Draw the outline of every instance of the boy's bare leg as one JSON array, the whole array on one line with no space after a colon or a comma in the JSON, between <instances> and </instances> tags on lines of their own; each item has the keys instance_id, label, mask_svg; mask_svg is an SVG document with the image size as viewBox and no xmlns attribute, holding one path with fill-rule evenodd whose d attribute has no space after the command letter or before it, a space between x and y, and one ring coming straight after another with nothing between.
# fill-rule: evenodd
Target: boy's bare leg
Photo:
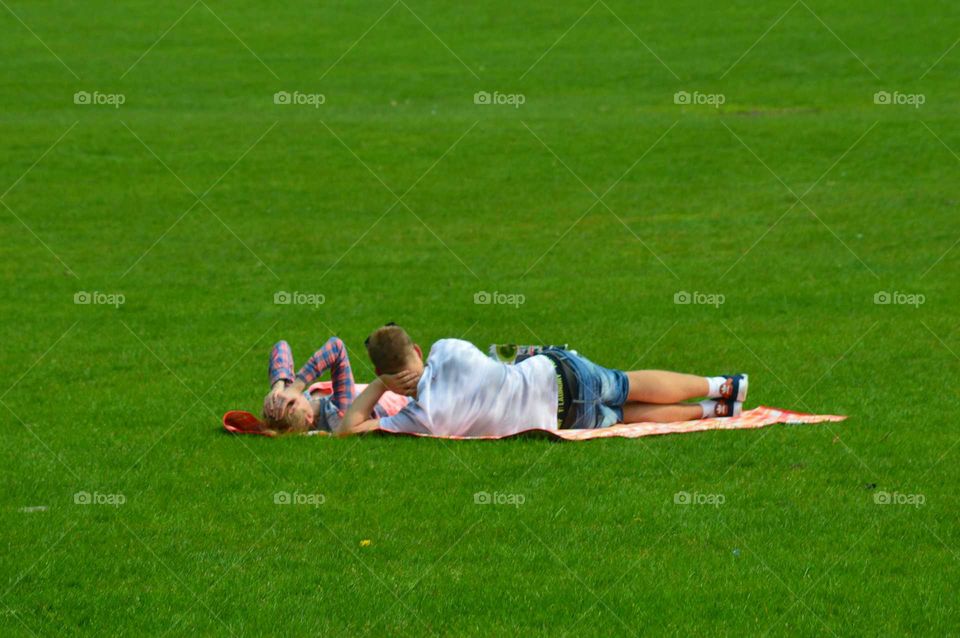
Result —
<instances>
[{"instance_id":1,"label":"boy's bare leg","mask_svg":"<svg viewBox=\"0 0 960 638\"><path fill-rule=\"evenodd\" d=\"M630 402L623 405L623 423L651 422L664 423L701 419L703 415L702 407L698 404L681 403L675 404L655 404Z\"/></svg>"},{"instance_id":2,"label":"boy's bare leg","mask_svg":"<svg viewBox=\"0 0 960 638\"><path fill-rule=\"evenodd\" d=\"M656 370L639 370L626 372L629 382L628 401L645 403L664 404L672 404L691 399L708 396L709 384L705 377L688 374ZM699 411L699 406L693 406ZM695 418L700 418L699 413Z\"/></svg>"}]
</instances>

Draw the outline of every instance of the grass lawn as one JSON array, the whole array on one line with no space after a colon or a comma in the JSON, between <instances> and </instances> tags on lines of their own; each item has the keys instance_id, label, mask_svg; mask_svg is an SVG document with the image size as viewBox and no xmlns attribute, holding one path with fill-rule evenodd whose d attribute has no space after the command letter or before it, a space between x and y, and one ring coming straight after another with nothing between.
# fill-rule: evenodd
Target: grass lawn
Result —
<instances>
[{"instance_id":1,"label":"grass lawn","mask_svg":"<svg viewBox=\"0 0 960 638\"><path fill-rule=\"evenodd\" d=\"M0 1L0 477L0 635L334 635L945 634L960 631L957 420L960 168L958 10L954 3L791 2L597 2L449 4L431 0L362 3L92 2ZM845 423L567 444L535 440L456 442L380 437L346 439L229 437L219 431L222 412L261 406L270 344L285 337L300 363L332 333L345 339L360 381L370 380L362 342L371 329L392 319L425 345L445 336L476 342L566 343L608 367L751 373L751 403L851 416ZM474 304L481 292L522 295L522 304ZM278 291L316 295L322 304L275 304ZM675 304L682 292L711 295L722 304ZM484 490L514 504L474 504ZM679 491L714 504L675 504ZM277 492L295 493L299 504L277 505Z\"/></svg>"}]
</instances>

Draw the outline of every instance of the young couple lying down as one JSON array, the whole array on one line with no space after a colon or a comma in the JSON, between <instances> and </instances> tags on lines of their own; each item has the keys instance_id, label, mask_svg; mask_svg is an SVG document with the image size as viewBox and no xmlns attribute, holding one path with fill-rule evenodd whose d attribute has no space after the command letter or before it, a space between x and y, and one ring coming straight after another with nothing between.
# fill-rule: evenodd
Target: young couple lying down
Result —
<instances>
[{"instance_id":1,"label":"young couple lying down","mask_svg":"<svg viewBox=\"0 0 960 638\"><path fill-rule=\"evenodd\" d=\"M425 362L422 350L400 326L389 324L374 331L366 340L366 348L378 376L358 394L347 352L341 340L333 336L295 375L291 350L284 340L274 345L270 363L271 390L264 400L263 415L269 432L279 434L323 430L343 437L374 430L462 437L505 436L526 430L591 429L608 427L619 423L672 422L739 415L748 390L748 375L740 374L707 377L657 370L623 371L601 367L573 351L551 348L511 366L487 356L470 343L459 339L443 339L434 343ZM325 394L314 381L327 370L331 372L332 394Z\"/></svg>"}]
</instances>

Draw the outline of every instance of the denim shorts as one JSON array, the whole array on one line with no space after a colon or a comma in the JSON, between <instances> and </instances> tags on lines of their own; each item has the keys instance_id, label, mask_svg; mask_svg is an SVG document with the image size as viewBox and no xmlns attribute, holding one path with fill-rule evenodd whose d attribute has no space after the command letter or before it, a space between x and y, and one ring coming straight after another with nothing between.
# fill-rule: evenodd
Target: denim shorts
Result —
<instances>
[{"instance_id":1,"label":"denim shorts","mask_svg":"<svg viewBox=\"0 0 960 638\"><path fill-rule=\"evenodd\" d=\"M623 406L627 401L629 382L625 373L619 370L604 368L573 352L557 349L550 353L569 364L577 378L579 388L576 396L572 398L571 408L575 410L577 417L572 427L579 429L593 429L611 426L623 421Z\"/></svg>"}]
</instances>

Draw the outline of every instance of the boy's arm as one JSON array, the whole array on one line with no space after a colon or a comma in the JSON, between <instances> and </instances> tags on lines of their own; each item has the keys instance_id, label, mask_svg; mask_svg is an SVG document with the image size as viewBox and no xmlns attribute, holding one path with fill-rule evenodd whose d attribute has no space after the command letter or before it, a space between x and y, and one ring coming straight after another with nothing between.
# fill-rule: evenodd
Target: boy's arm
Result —
<instances>
[{"instance_id":1,"label":"boy's arm","mask_svg":"<svg viewBox=\"0 0 960 638\"><path fill-rule=\"evenodd\" d=\"M416 389L420 375L404 370L397 373L380 375L353 401L341 420L340 426L334 434L341 436L347 436L378 429L380 423L379 419L373 419L369 418L378 402L385 392L389 390L407 396L413 394Z\"/></svg>"},{"instance_id":2,"label":"boy's arm","mask_svg":"<svg viewBox=\"0 0 960 638\"><path fill-rule=\"evenodd\" d=\"M388 390L382 379L377 378L372 382L354 400L343 416L340 424L335 433L338 436L347 436L377 429L379 425L379 419L368 419L382 395Z\"/></svg>"}]
</instances>

